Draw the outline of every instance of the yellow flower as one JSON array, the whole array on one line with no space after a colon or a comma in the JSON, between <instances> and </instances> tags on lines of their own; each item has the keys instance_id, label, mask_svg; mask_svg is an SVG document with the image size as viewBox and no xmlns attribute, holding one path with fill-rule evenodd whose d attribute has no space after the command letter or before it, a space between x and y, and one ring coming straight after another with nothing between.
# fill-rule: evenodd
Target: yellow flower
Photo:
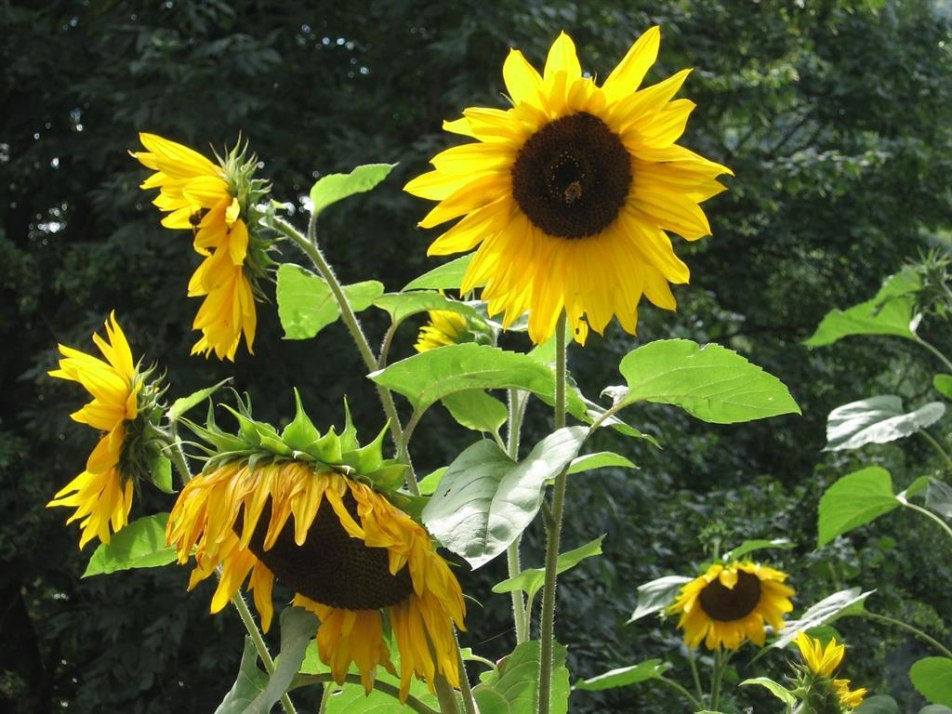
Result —
<instances>
[{"instance_id":1,"label":"yellow flower","mask_svg":"<svg viewBox=\"0 0 952 714\"><path fill-rule=\"evenodd\" d=\"M211 612L220 611L250 575L249 585L266 631L273 617L271 590L276 577L296 591L294 603L313 611L321 621L317 636L320 658L329 665L337 683L342 683L352 662L359 669L365 689L370 692L378 664L395 674L383 633L385 611L400 654L401 696L405 701L413 674L424 677L432 689L437 671L456 687L460 686L453 624L462 629L465 608L459 584L444 560L435 551L425 530L371 487L317 463L287 460L269 462L229 461L189 482L180 494L169 518L167 536L184 564L194 549L196 567L191 577L190 588L221 567L221 577L211 603Z\"/></svg>"},{"instance_id":2,"label":"yellow flower","mask_svg":"<svg viewBox=\"0 0 952 714\"><path fill-rule=\"evenodd\" d=\"M434 349L438 347L455 344L465 341L468 331L467 321L464 316L454 310L428 310L429 323L420 329L417 341L414 346L417 352L422 352Z\"/></svg>"},{"instance_id":3,"label":"yellow flower","mask_svg":"<svg viewBox=\"0 0 952 714\"><path fill-rule=\"evenodd\" d=\"M833 688L839 698L840 704L849 710L855 709L861 705L867 693L867 689L863 688L851 691L849 687L851 681L847 679L834 679L832 682Z\"/></svg>"},{"instance_id":4,"label":"yellow flower","mask_svg":"<svg viewBox=\"0 0 952 714\"><path fill-rule=\"evenodd\" d=\"M858 707L862 702L867 692L865 688L858 689L854 691L850 690L850 679L832 679L833 675L842 662L845 652L845 646L837 644L835 638L831 638L825 648L819 640L811 637L801 630L797 635L796 642L804 662L808 669L816 676L829 680L834 693L837 697L841 706L848 710Z\"/></svg>"},{"instance_id":5,"label":"yellow flower","mask_svg":"<svg viewBox=\"0 0 952 714\"><path fill-rule=\"evenodd\" d=\"M160 191L153 204L169 214L162 219L162 225L171 229L193 230L195 251L206 257L192 277L188 291L189 297L205 297L192 328L202 331L202 337L192 349L192 353L215 354L220 359L233 360L243 334L248 351L252 354L256 327L256 311L249 274L257 270L256 261L251 259L247 218L249 206L261 192L250 177L253 166L234 150L217 165L190 148L153 134L141 133L140 140L148 151L131 153L145 166L155 171L140 187L145 190L157 187Z\"/></svg>"},{"instance_id":6,"label":"yellow flower","mask_svg":"<svg viewBox=\"0 0 952 714\"><path fill-rule=\"evenodd\" d=\"M726 565L714 564L702 575L683 586L675 602L667 611L672 614L682 613L677 626L684 630L684 640L690 648L696 647L703 641L708 649L713 650L723 648L736 651L747 639L762 647L765 640L765 623L777 630L784 628L783 614L792 611L791 597L795 591L783 584L788 575L772 568L749 562L737 562Z\"/></svg>"},{"instance_id":7,"label":"yellow flower","mask_svg":"<svg viewBox=\"0 0 952 714\"><path fill-rule=\"evenodd\" d=\"M67 507L77 509L66 523L81 520L80 548L95 537L108 544L112 532L117 532L127 524L133 496L133 479L120 468L128 425L140 414L137 400L143 385L124 334L112 313L105 324L108 341L93 333L93 340L107 361L60 344L61 358L58 369L50 372L51 376L79 382L94 398L70 417L104 433L87 460L86 469L56 494L46 507Z\"/></svg>"},{"instance_id":8,"label":"yellow flower","mask_svg":"<svg viewBox=\"0 0 952 714\"><path fill-rule=\"evenodd\" d=\"M654 26L640 37L600 87L582 73L573 41L563 32L552 45L541 76L517 49L510 52L502 72L512 105L511 109L468 108L461 119L443 124L445 130L478 140L443 151L431 160L435 170L413 179L404 189L415 195L440 202L419 224L426 229L463 217L429 247L429 255L446 255L478 248L464 277L461 292L480 286L491 316L502 312L505 327L528 311L530 338L538 344L548 339L564 309L578 342L584 343L589 327L601 333L614 315L630 334L636 331L638 304L642 294L659 307L672 310L677 306L668 283L687 283L690 270L674 253L666 230L693 241L712 232L699 203L725 190L714 178L732 171L676 144L695 105L687 99L672 99L690 72L686 69L653 86L638 89L659 51L660 29Z\"/></svg>"}]
</instances>

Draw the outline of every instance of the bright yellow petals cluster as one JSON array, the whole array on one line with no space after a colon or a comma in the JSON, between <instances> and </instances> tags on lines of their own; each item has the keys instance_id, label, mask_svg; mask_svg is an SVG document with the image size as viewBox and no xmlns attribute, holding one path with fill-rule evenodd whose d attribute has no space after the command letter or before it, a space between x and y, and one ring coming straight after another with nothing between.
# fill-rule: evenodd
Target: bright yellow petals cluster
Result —
<instances>
[{"instance_id":1,"label":"bright yellow petals cluster","mask_svg":"<svg viewBox=\"0 0 952 714\"><path fill-rule=\"evenodd\" d=\"M564 310L579 342L584 343L589 327L601 333L614 315L629 333L636 332L638 304L643 294L657 306L673 311L677 304L668 284L688 282L689 268L675 255L666 230L693 241L712 232L699 203L725 190L715 177L732 171L676 144L695 105L687 99L673 99L690 72L686 69L653 86L639 88L658 54L661 30L654 26L638 39L600 87L582 72L573 41L563 32L552 45L541 76L517 49L510 52L502 70L512 109L468 108L459 120L444 123L445 130L477 140L442 152L432 159L434 170L411 181L404 190L439 203L419 224L426 229L462 218L428 248L432 256L476 250L460 288L464 293L480 286L491 316L502 312L506 328L528 311L530 337L536 344L547 340Z\"/></svg>"},{"instance_id":2,"label":"bright yellow petals cluster","mask_svg":"<svg viewBox=\"0 0 952 714\"><path fill-rule=\"evenodd\" d=\"M760 647L764 645L767 623L776 631L785 627L784 614L792 611L791 597L795 591L783 584L789 575L775 569L749 562L737 562L728 564L714 564L702 575L683 586L674 604L668 608L669 614L681 614L677 627L684 630L684 642L693 649L703 642L708 650L726 649L737 650L748 639Z\"/></svg>"},{"instance_id":3,"label":"bright yellow petals cluster","mask_svg":"<svg viewBox=\"0 0 952 714\"><path fill-rule=\"evenodd\" d=\"M834 637L824 646L819 640L811 637L802 631L797 633L796 642L804 663L814 675L828 679L839 700L841 706L848 710L852 710L861 704L868 692L865 688L850 690L850 679L834 679L833 675L839 667L845 654L845 646L837 644Z\"/></svg>"},{"instance_id":4,"label":"bright yellow petals cluster","mask_svg":"<svg viewBox=\"0 0 952 714\"><path fill-rule=\"evenodd\" d=\"M296 590L295 603L316 613L321 621L317 636L320 657L330 666L336 681L342 683L352 662L358 669L369 693L378 664L394 672L384 637L382 609L386 609L400 655L401 697L405 700L414 674L425 678L432 690L435 674L440 673L454 686L460 685L453 624L462 629L465 608L460 587L445 561L435 551L425 530L373 489L334 471L321 471L306 462L290 461L249 466L246 462L230 462L189 482L180 495L168 521L167 538L176 548L182 564L194 553L197 564L190 581L190 588L221 567L221 576L210 606L213 613L225 606L251 573L249 585L266 631L273 617L271 594L275 574ZM346 574L335 572L333 578L300 571L303 549L328 562L340 555L335 549L384 564L375 583L371 571L362 571L359 597L389 598L389 605L377 607L345 600L355 597ZM320 596L339 601L328 605L319 601Z\"/></svg>"},{"instance_id":5,"label":"bright yellow petals cluster","mask_svg":"<svg viewBox=\"0 0 952 714\"><path fill-rule=\"evenodd\" d=\"M63 357L59 363L59 369L49 372L51 376L79 382L94 398L71 416L75 421L86 424L104 434L87 460L86 469L56 494L46 506L76 508L67 523L79 520L82 530L80 548L96 536L104 543L109 543L111 534L118 531L127 524L133 496L133 479L122 474L119 467L128 423L138 416L138 398L142 385L125 335L112 313L105 324L107 340L94 333L92 337L106 361L63 345L58 346Z\"/></svg>"},{"instance_id":6,"label":"bright yellow petals cluster","mask_svg":"<svg viewBox=\"0 0 952 714\"><path fill-rule=\"evenodd\" d=\"M421 328L417 341L414 346L417 352L425 352L443 346L457 344L465 340L468 333L468 325L465 317L456 311L450 310L434 310L428 312L429 319L428 324Z\"/></svg>"},{"instance_id":7,"label":"bright yellow petals cluster","mask_svg":"<svg viewBox=\"0 0 952 714\"><path fill-rule=\"evenodd\" d=\"M193 323L193 328L202 332L202 336L192 349L192 353L214 354L220 359L233 360L242 335L251 353L256 329L256 312L251 283L245 270L249 244L249 231L242 214L242 207L224 168L189 148L153 134L141 133L139 138L147 151L131 153L145 166L155 171L140 187L144 189L160 189L153 204L169 214L163 218L162 225L171 229L186 229L194 232L194 249L205 258L189 281L188 296L205 298Z\"/></svg>"}]
</instances>

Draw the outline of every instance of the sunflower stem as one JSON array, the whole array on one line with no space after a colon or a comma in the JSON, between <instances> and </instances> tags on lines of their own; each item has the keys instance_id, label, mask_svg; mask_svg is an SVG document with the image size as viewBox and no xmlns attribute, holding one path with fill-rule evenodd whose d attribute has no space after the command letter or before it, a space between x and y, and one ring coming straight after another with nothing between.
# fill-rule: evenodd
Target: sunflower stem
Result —
<instances>
[{"instance_id":1,"label":"sunflower stem","mask_svg":"<svg viewBox=\"0 0 952 714\"><path fill-rule=\"evenodd\" d=\"M292 225L283 219L275 218L274 227L299 247L308 257L331 289L339 308L342 320L346 325L369 372L377 371L378 367L378 360L375 356L347 297L332 268L317 245L315 223L312 216L309 222L308 235L303 235ZM399 458L404 458L409 465L402 425L391 392L380 384L375 386L389 422L392 437L398 451ZM406 478L406 486L413 495L420 495L416 478L411 465Z\"/></svg>"},{"instance_id":2,"label":"sunflower stem","mask_svg":"<svg viewBox=\"0 0 952 714\"><path fill-rule=\"evenodd\" d=\"M567 467L556 477L551 504L551 521L547 530L545 569L540 630L540 668L538 698L538 714L549 714L554 650L554 624L556 601L557 562L567 483ZM566 317L563 310L556 326L556 340L555 399L554 426L556 430L564 427L566 422L566 396L565 392L567 351L565 331Z\"/></svg>"},{"instance_id":3,"label":"sunflower stem","mask_svg":"<svg viewBox=\"0 0 952 714\"><path fill-rule=\"evenodd\" d=\"M880 623L892 625L909 632L930 645L935 649L946 657L952 659L952 651L924 632L915 627L897 619L884 615L863 610L862 615L867 618Z\"/></svg>"},{"instance_id":4,"label":"sunflower stem","mask_svg":"<svg viewBox=\"0 0 952 714\"><path fill-rule=\"evenodd\" d=\"M696 659L695 650L689 648L688 653L688 661L691 670L697 696L702 703L704 699L704 693L697 665Z\"/></svg>"},{"instance_id":5,"label":"sunflower stem","mask_svg":"<svg viewBox=\"0 0 952 714\"><path fill-rule=\"evenodd\" d=\"M901 505L905 507L920 513L931 519L943 528L950 537L952 537L952 529L939 517L927 509L909 502L903 498L899 498Z\"/></svg>"},{"instance_id":6,"label":"sunflower stem","mask_svg":"<svg viewBox=\"0 0 952 714\"><path fill-rule=\"evenodd\" d=\"M506 448L508 456L514 461L518 461L519 440L526 401L519 389L509 389L509 417ZM529 618L531 614L527 610L522 590L516 589L511 592L513 615L517 644L521 644L529 640ZM516 578L521 572L520 551L521 539L521 534L507 549L508 578Z\"/></svg>"},{"instance_id":7,"label":"sunflower stem","mask_svg":"<svg viewBox=\"0 0 952 714\"><path fill-rule=\"evenodd\" d=\"M467 714L479 714L479 713L468 678L464 660L457 635L455 637L459 671L460 691L464 709Z\"/></svg>"},{"instance_id":8,"label":"sunflower stem","mask_svg":"<svg viewBox=\"0 0 952 714\"><path fill-rule=\"evenodd\" d=\"M729 653L719 649L714 652L714 666L712 675L711 692L711 709L716 711L719 706L720 701L721 687L723 677L729 657Z\"/></svg>"},{"instance_id":9,"label":"sunflower stem","mask_svg":"<svg viewBox=\"0 0 952 714\"><path fill-rule=\"evenodd\" d=\"M940 350L930 343L917 335L915 337L915 342L929 351L939 359L948 370L952 371L952 363Z\"/></svg>"},{"instance_id":10,"label":"sunflower stem","mask_svg":"<svg viewBox=\"0 0 952 714\"><path fill-rule=\"evenodd\" d=\"M695 711L699 711L704 708L703 703L693 696L690 691L676 681L662 677L657 678L659 681L668 685L679 693L690 702Z\"/></svg>"},{"instance_id":11,"label":"sunflower stem","mask_svg":"<svg viewBox=\"0 0 952 714\"><path fill-rule=\"evenodd\" d=\"M948 453L934 437L925 430L923 430L918 432L936 451L944 461L947 468L952 469L952 458Z\"/></svg>"}]
</instances>

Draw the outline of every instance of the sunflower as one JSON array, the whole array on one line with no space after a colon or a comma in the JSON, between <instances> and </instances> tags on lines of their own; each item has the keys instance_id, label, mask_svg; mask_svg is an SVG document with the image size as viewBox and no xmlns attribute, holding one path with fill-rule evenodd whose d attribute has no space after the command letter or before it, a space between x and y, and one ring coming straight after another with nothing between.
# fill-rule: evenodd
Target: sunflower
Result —
<instances>
[{"instance_id":1,"label":"sunflower","mask_svg":"<svg viewBox=\"0 0 952 714\"><path fill-rule=\"evenodd\" d=\"M272 588L276 578L295 590L294 603L315 613L321 622L317 635L319 655L330 667L336 682L342 683L352 663L357 667L366 690L370 692L378 664L396 675L383 632L389 625L400 654L401 699L406 700L413 674L424 678L432 688L437 672L458 688L460 675L453 624L462 630L465 609L459 584L444 560L435 551L425 530L371 485L375 460L384 434L370 446L347 453L348 444L354 444L347 429L339 438L332 431L320 439L312 426L303 430L301 413L282 436L255 421L242 421L270 437L266 444L278 452L222 461L223 455L210 460L210 470L189 482L180 494L168 521L167 539L176 549L183 564L194 551L196 566L189 583L190 589L221 567L221 577L211 603L211 612L220 611L247 579L265 631L273 619ZM359 477L345 461L368 470ZM225 437L218 443L235 445L237 437ZM343 462L332 468L328 460Z\"/></svg>"},{"instance_id":2,"label":"sunflower","mask_svg":"<svg viewBox=\"0 0 952 714\"><path fill-rule=\"evenodd\" d=\"M468 341L468 325L465 317L456 311L450 310L433 310L428 312L429 320L428 324L422 327L419 333L417 341L414 346L419 353L440 347Z\"/></svg>"},{"instance_id":3,"label":"sunflower","mask_svg":"<svg viewBox=\"0 0 952 714\"><path fill-rule=\"evenodd\" d=\"M134 363L128 342L114 315L105 322L107 340L94 333L92 337L106 361L61 344L57 347L63 356L58 369L48 372L51 376L78 382L93 396L93 400L71 415L72 419L101 431L103 435L87 460L86 469L57 493L47 506L76 508L67 523L79 520L81 529L80 548L96 536L104 543L110 542L111 533L117 532L127 524L133 496L134 479L124 466L129 455L125 453L128 432L137 422L140 412L139 397L143 390L143 381Z\"/></svg>"},{"instance_id":4,"label":"sunflower","mask_svg":"<svg viewBox=\"0 0 952 714\"><path fill-rule=\"evenodd\" d=\"M705 573L682 587L675 603L667 609L670 614L681 613L678 627L684 630L684 641L693 649L703 641L708 649L713 650L722 648L737 650L747 638L762 647L765 639L765 622L778 631L785 626L783 614L792 611L791 597L795 592L782 583L788 578L787 574L765 566L745 561L710 566Z\"/></svg>"},{"instance_id":5,"label":"sunflower","mask_svg":"<svg viewBox=\"0 0 952 714\"><path fill-rule=\"evenodd\" d=\"M140 187L146 189L160 188L153 204L168 214L161 221L166 228L191 230L194 235L194 249L205 258L192 277L188 290L188 296L205 298L192 327L202 332L202 336L192 349L192 354L202 353L206 356L214 352L219 359L233 360L243 334L248 351L252 354L256 327L256 310L253 295L253 280L263 274L269 262L266 256L267 242L252 237L249 231L248 215L252 207L266 192L262 182L251 178L257 160L235 149L217 164L189 148L154 134L140 133L140 140L148 151L131 153L145 166L155 171Z\"/></svg>"},{"instance_id":6,"label":"sunflower","mask_svg":"<svg viewBox=\"0 0 952 714\"><path fill-rule=\"evenodd\" d=\"M819 689L831 692L840 706L848 712L862 704L867 692L865 688L850 690L850 679L834 679L833 675L842 662L845 652L845 646L837 644L834 637L824 646L819 640L811 637L802 631L797 633L796 642L805 666L813 676L804 686L809 691ZM819 677L819 688L816 681Z\"/></svg>"},{"instance_id":7,"label":"sunflower","mask_svg":"<svg viewBox=\"0 0 952 714\"><path fill-rule=\"evenodd\" d=\"M677 306L668 283L687 283L689 268L674 254L667 230L693 241L710 234L710 225L698 204L726 189L714 178L732 171L674 143L680 137L694 104L686 99L672 99L690 72L686 69L653 86L638 89L659 51L660 29L654 26L641 36L601 85L583 75L573 42L564 32L552 44L541 76L518 50L511 50L502 70L512 109L468 108L458 120L444 123L445 130L477 140L441 152L430 161L436 169L411 180L404 189L413 195L441 202L419 223L429 229L459 217L463 219L430 244L429 255L457 254L478 247L461 284L464 293L480 286L491 316L502 312L505 327L528 311L530 337L536 344L547 340L564 310L579 342L583 344L590 327L601 334L614 315L628 333L635 333L641 294L660 308L672 310Z\"/></svg>"}]
</instances>

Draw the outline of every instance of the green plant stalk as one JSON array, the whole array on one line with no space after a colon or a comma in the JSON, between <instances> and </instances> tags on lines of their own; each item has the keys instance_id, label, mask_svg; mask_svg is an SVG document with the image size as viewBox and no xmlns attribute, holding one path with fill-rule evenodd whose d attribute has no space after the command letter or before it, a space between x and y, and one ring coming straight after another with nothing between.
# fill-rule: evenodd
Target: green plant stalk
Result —
<instances>
[{"instance_id":1,"label":"green plant stalk","mask_svg":"<svg viewBox=\"0 0 952 714\"><path fill-rule=\"evenodd\" d=\"M462 651L459 645L458 636L454 636L456 643L460 683L461 697L466 714L479 714L479 713L468 678L465 666L465 662L462 655Z\"/></svg>"},{"instance_id":2,"label":"green plant stalk","mask_svg":"<svg viewBox=\"0 0 952 714\"><path fill-rule=\"evenodd\" d=\"M507 453L513 461L518 461L518 451L525 401L520 397L519 390L509 389L509 419L507 435ZM517 644L521 644L529 640L529 619L523 592L518 589L511 591L513 614ZM508 575L511 579L517 577L521 571L520 553L521 535L507 548Z\"/></svg>"},{"instance_id":3,"label":"green plant stalk","mask_svg":"<svg viewBox=\"0 0 952 714\"><path fill-rule=\"evenodd\" d=\"M915 335L915 342L929 351L935 356L944 364L946 368L952 371L952 362L943 353L930 343L925 340L918 335Z\"/></svg>"},{"instance_id":4,"label":"green plant stalk","mask_svg":"<svg viewBox=\"0 0 952 714\"><path fill-rule=\"evenodd\" d=\"M952 458L935 438L925 430L922 430L918 432L936 451L944 461L946 465L946 467L952 470Z\"/></svg>"},{"instance_id":5,"label":"green plant stalk","mask_svg":"<svg viewBox=\"0 0 952 714\"><path fill-rule=\"evenodd\" d=\"M863 611L862 616L877 622L891 625L909 632L930 645L946 657L952 659L952 652L935 639L919 629L900 620L884 615L867 611Z\"/></svg>"},{"instance_id":6,"label":"green plant stalk","mask_svg":"<svg viewBox=\"0 0 952 714\"><path fill-rule=\"evenodd\" d=\"M308 236L303 235L291 224L279 217L274 220L275 228L297 245L307 256L328 284L338 305L342 319L347 327L368 370L372 372L378 370L378 362L336 275L316 243L315 220L309 220ZM392 438L402 458L407 458L406 450L400 447L405 443L402 425L391 392L383 386L375 385L389 423ZM419 490L412 466L406 476L406 486L413 495L419 495Z\"/></svg>"},{"instance_id":7,"label":"green plant stalk","mask_svg":"<svg viewBox=\"0 0 952 714\"><path fill-rule=\"evenodd\" d=\"M723 677L730 654L719 649L714 654L714 667L712 675L711 692L711 709L716 711L719 707L720 701L721 688Z\"/></svg>"},{"instance_id":8,"label":"green plant stalk","mask_svg":"<svg viewBox=\"0 0 952 714\"><path fill-rule=\"evenodd\" d=\"M944 529L949 536L952 537L952 529L940 518L929 510L916 505L902 499L900 499L901 505L905 507L920 513L931 519Z\"/></svg>"},{"instance_id":9,"label":"green plant stalk","mask_svg":"<svg viewBox=\"0 0 952 714\"><path fill-rule=\"evenodd\" d=\"M557 567L567 482L567 467L556 477L551 504L551 516L547 531L545 569L540 630L540 658L538 700L538 714L549 714L550 705L554 647L554 627ZM554 426L556 430L566 426L566 396L565 392L567 349L565 333L566 317L563 310L556 326L556 340L555 399Z\"/></svg>"},{"instance_id":10,"label":"green plant stalk","mask_svg":"<svg viewBox=\"0 0 952 714\"><path fill-rule=\"evenodd\" d=\"M683 686L674 680L668 679L662 676L657 680L671 687L689 701L695 711L701 711L704 707L703 703L695 697Z\"/></svg>"},{"instance_id":11,"label":"green plant stalk","mask_svg":"<svg viewBox=\"0 0 952 714\"><path fill-rule=\"evenodd\" d=\"M273 674L275 666L265 641L241 593L237 592L230 600L237 611L244 626L268 675ZM191 472L179 438L174 432L174 424L173 431L169 433L154 427L154 432L164 440L169 457L181 477L183 484L187 484L192 478ZM279 699L286 714L296 714L296 709L286 691Z\"/></svg>"},{"instance_id":12,"label":"green plant stalk","mask_svg":"<svg viewBox=\"0 0 952 714\"><path fill-rule=\"evenodd\" d=\"M703 702L704 698L704 693L696 661L695 650L689 648L688 655L688 660L692 675L698 700Z\"/></svg>"},{"instance_id":13,"label":"green plant stalk","mask_svg":"<svg viewBox=\"0 0 952 714\"><path fill-rule=\"evenodd\" d=\"M311 675L299 675L295 679L291 689L316 684L327 685L334 682L333 676L330 672ZM412 695L408 695L405 706L420 714L441 714L433 709ZM399 695L399 687L375 678L372 688L397 699ZM344 683L362 685L361 675L355 673L345 674ZM323 711L324 706L327 696L323 696L320 711ZM330 687L325 686L325 692L330 692Z\"/></svg>"}]
</instances>

